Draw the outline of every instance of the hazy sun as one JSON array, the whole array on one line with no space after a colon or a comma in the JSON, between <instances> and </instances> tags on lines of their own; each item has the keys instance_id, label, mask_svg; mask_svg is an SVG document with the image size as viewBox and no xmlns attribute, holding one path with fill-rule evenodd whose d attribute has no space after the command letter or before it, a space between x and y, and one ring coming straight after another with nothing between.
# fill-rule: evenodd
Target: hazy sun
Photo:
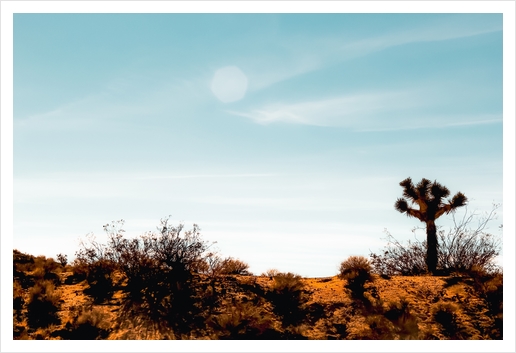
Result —
<instances>
[{"instance_id":1,"label":"hazy sun","mask_svg":"<svg viewBox=\"0 0 516 353\"><path fill-rule=\"evenodd\" d=\"M213 93L218 99L224 103L234 102L243 98L247 90L248 80L245 74L236 66L228 66L218 69L215 73L211 83L211 89Z\"/></svg>"}]
</instances>

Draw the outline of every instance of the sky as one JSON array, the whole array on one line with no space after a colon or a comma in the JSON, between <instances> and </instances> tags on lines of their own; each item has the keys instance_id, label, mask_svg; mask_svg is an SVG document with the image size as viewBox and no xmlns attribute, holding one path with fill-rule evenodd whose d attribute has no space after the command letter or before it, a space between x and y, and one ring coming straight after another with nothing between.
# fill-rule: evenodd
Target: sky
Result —
<instances>
[{"instance_id":1,"label":"sky","mask_svg":"<svg viewBox=\"0 0 516 353\"><path fill-rule=\"evenodd\" d=\"M402 242L415 237L411 230L424 225L395 211L394 202L403 195L399 182L406 178L436 180L449 188L452 195L460 191L469 198L468 211L489 212L493 203L503 204L503 26L501 14L59 14L14 14L13 39L13 247L24 252L53 257L62 252L72 259L81 239L91 233L104 242L103 224L124 218L126 234L131 237L155 230L161 219L169 216L173 225L183 221L187 230L198 223L202 235L222 256L236 257L248 263L252 273L259 274L272 268L309 277L333 276L347 256L377 254L386 244L385 229ZM503 205L489 230L501 236ZM452 217L444 215L436 224L448 227ZM425 238L423 229L417 233L420 240Z\"/></svg>"}]
</instances>

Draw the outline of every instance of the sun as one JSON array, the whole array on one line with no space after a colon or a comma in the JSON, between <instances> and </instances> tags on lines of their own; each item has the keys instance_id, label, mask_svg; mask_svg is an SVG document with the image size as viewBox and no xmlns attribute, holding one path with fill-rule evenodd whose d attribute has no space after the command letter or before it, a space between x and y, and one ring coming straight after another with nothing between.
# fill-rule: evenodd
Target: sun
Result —
<instances>
[{"instance_id":1,"label":"sun","mask_svg":"<svg viewBox=\"0 0 516 353\"><path fill-rule=\"evenodd\" d=\"M223 103L228 103L237 101L243 98L247 90L248 80L245 74L236 66L228 66L218 69L215 73L211 83L211 89L214 95Z\"/></svg>"}]
</instances>

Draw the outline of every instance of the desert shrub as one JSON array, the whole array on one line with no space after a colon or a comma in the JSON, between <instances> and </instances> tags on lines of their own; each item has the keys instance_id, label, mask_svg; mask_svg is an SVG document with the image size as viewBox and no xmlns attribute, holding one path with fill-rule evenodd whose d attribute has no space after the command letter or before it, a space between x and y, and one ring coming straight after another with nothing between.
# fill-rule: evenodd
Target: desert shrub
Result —
<instances>
[{"instance_id":1,"label":"desert shrub","mask_svg":"<svg viewBox=\"0 0 516 353\"><path fill-rule=\"evenodd\" d=\"M495 261L501 250L501 238L487 232L488 224L496 218L496 211L499 206L495 204L490 212L486 214L468 213L467 208L462 218L458 220L453 213L454 226L447 232L442 229L438 229L438 259L437 268L442 274L457 273L468 273L474 269L480 270L487 273L496 273L499 269ZM419 275L427 272L425 260L427 244L420 240L408 241L406 245L399 242L386 230L387 237L387 245L381 254L370 253L371 262L375 272L386 275ZM419 228L415 228L412 232L416 233Z\"/></svg>"},{"instance_id":2,"label":"desert shrub","mask_svg":"<svg viewBox=\"0 0 516 353\"><path fill-rule=\"evenodd\" d=\"M15 316L19 319L21 318L21 311L25 302L24 297L24 292L22 287L20 283L17 280L13 281L13 308Z\"/></svg>"},{"instance_id":3,"label":"desert shrub","mask_svg":"<svg viewBox=\"0 0 516 353\"><path fill-rule=\"evenodd\" d=\"M65 325L65 329L59 331L54 334L56 336L60 336L64 339L89 340L102 339L106 338L109 333L106 323L106 319L103 313L98 310L89 308L81 308L83 309Z\"/></svg>"},{"instance_id":4,"label":"desert shrub","mask_svg":"<svg viewBox=\"0 0 516 353\"><path fill-rule=\"evenodd\" d=\"M435 321L441 325L443 333L446 337L453 339L461 339L466 338L461 336L461 328L458 316L459 307L455 303L438 302L431 307L431 313Z\"/></svg>"},{"instance_id":5,"label":"desert shrub","mask_svg":"<svg viewBox=\"0 0 516 353\"><path fill-rule=\"evenodd\" d=\"M250 273L248 270L250 265L238 259L235 259L231 257L226 257L220 264L220 273L224 275L249 275Z\"/></svg>"},{"instance_id":6,"label":"desert shrub","mask_svg":"<svg viewBox=\"0 0 516 353\"><path fill-rule=\"evenodd\" d=\"M365 290L364 286L366 282L374 281L371 273L372 269L371 265L368 259L362 256L351 256L341 263L339 271L339 277L343 279L347 280L346 287L351 290L352 294L353 294L359 297L362 297Z\"/></svg>"},{"instance_id":7,"label":"desert shrub","mask_svg":"<svg viewBox=\"0 0 516 353\"><path fill-rule=\"evenodd\" d=\"M485 300L488 310L487 314L492 318L493 324L489 336L495 339L503 339L503 273L500 272L496 273L487 273L479 269L475 268L469 273L473 282L473 286L479 296Z\"/></svg>"},{"instance_id":8,"label":"desert shrub","mask_svg":"<svg viewBox=\"0 0 516 353\"><path fill-rule=\"evenodd\" d=\"M37 256L34 260L32 267L32 276L35 281L45 280L52 281L55 286L61 285L61 280L57 272L58 272L60 268L58 263L57 263L51 258L47 258L44 256Z\"/></svg>"},{"instance_id":9,"label":"desert shrub","mask_svg":"<svg viewBox=\"0 0 516 353\"><path fill-rule=\"evenodd\" d=\"M490 311L494 314L503 313L503 274L497 274L486 280L481 290L482 295L486 300L488 304Z\"/></svg>"},{"instance_id":10,"label":"desert shrub","mask_svg":"<svg viewBox=\"0 0 516 353\"><path fill-rule=\"evenodd\" d=\"M279 272L273 277L273 281L265 296L272 302L274 312L282 318L284 326L288 326L297 323L302 319L304 315L302 306L307 302L307 297L304 285L299 275L288 272L289 273L283 273Z\"/></svg>"},{"instance_id":11,"label":"desert shrub","mask_svg":"<svg viewBox=\"0 0 516 353\"><path fill-rule=\"evenodd\" d=\"M418 339L420 335L419 330L417 317L413 315L410 309L410 305L408 301L402 298L398 301L388 303L385 309L383 315L389 320L393 323L394 328L394 332L399 339Z\"/></svg>"},{"instance_id":12,"label":"desert shrub","mask_svg":"<svg viewBox=\"0 0 516 353\"><path fill-rule=\"evenodd\" d=\"M33 276L29 275L28 272L32 271L34 262L34 256L26 254L14 249L13 252L13 280L19 282L22 288L27 289L34 285L34 280Z\"/></svg>"},{"instance_id":13,"label":"desert shrub","mask_svg":"<svg viewBox=\"0 0 516 353\"><path fill-rule=\"evenodd\" d=\"M245 262L241 260L230 257L222 258L216 253L211 252L204 257L204 261L201 262L197 265L196 272L202 273L206 274L211 277L216 277L222 275L248 275L252 274L248 271L249 265Z\"/></svg>"},{"instance_id":14,"label":"desert shrub","mask_svg":"<svg viewBox=\"0 0 516 353\"><path fill-rule=\"evenodd\" d=\"M409 240L406 245L403 245L396 240L389 232L385 231L387 235L387 239L388 243L382 254L371 253L370 256L371 262L374 272L378 273L385 276L400 275L407 276L411 276L423 274L427 272L425 260L426 252L426 241L420 242L413 242Z\"/></svg>"},{"instance_id":15,"label":"desert shrub","mask_svg":"<svg viewBox=\"0 0 516 353\"><path fill-rule=\"evenodd\" d=\"M60 265L56 262L55 262L53 258L47 258L44 256L37 256L34 261L34 271L41 269L45 272L43 273L55 272L59 269Z\"/></svg>"},{"instance_id":16,"label":"desert shrub","mask_svg":"<svg viewBox=\"0 0 516 353\"><path fill-rule=\"evenodd\" d=\"M87 261L82 257L78 257L70 264L72 274L68 276L65 280L65 284L70 284L79 283L87 279L90 268L90 264L94 262Z\"/></svg>"},{"instance_id":17,"label":"desert shrub","mask_svg":"<svg viewBox=\"0 0 516 353\"><path fill-rule=\"evenodd\" d=\"M59 294L56 290L54 285L51 281L41 280L36 283L29 291L29 297L27 307L27 317L29 326L33 328L46 327L52 324L58 324L60 321L57 312L59 308L59 302L60 298Z\"/></svg>"},{"instance_id":18,"label":"desert shrub","mask_svg":"<svg viewBox=\"0 0 516 353\"><path fill-rule=\"evenodd\" d=\"M168 218L161 220L158 233L148 232L138 237L130 239L124 238L123 220L106 224L104 229L108 237L107 244L101 244L91 236L88 243L82 242L82 246L76 257L86 264L105 262L110 264L124 275L127 280L126 289L129 293L129 300L135 303L150 316L157 318L165 318L175 325L180 326L184 320L191 319L196 308L196 285L197 281L194 275L205 261L209 244L201 239L199 227L194 224L193 229L183 232L184 224L180 224L176 227L171 226Z\"/></svg>"},{"instance_id":19,"label":"desert shrub","mask_svg":"<svg viewBox=\"0 0 516 353\"><path fill-rule=\"evenodd\" d=\"M58 253L56 257L59 263L60 263L62 267L65 267L68 263L67 255L65 255L61 253Z\"/></svg>"},{"instance_id":20,"label":"desert shrub","mask_svg":"<svg viewBox=\"0 0 516 353\"><path fill-rule=\"evenodd\" d=\"M90 295L96 303L101 303L112 298L115 288L112 275L114 270L114 264L108 260L101 260L90 264L87 268L86 279L89 285L89 287L84 290L85 294Z\"/></svg>"},{"instance_id":21,"label":"desert shrub","mask_svg":"<svg viewBox=\"0 0 516 353\"><path fill-rule=\"evenodd\" d=\"M14 267L13 269L16 275L17 272L27 272L32 271L34 262L34 256L20 252L19 250L14 249L13 252L13 261Z\"/></svg>"},{"instance_id":22,"label":"desert shrub","mask_svg":"<svg viewBox=\"0 0 516 353\"><path fill-rule=\"evenodd\" d=\"M359 339L382 340L391 340L396 338L394 331L394 325L382 315L373 315L366 317L366 322L370 329L364 332L365 335Z\"/></svg>"},{"instance_id":23,"label":"desert shrub","mask_svg":"<svg viewBox=\"0 0 516 353\"><path fill-rule=\"evenodd\" d=\"M280 271L276 269L268 269L267 271L262 274L262 276L266 276L271 278L271 279L277 275L280 274Z\"/></svg>"},{"instance_id":24,"label":"desert shrub","mask_svg":"<svg viewBox=\"0 0 516 353\"><path fill-rule=\"evenodd\" d=\"M209 326L215 331L214 338L219 339L276 339L280 337L279 333L273 327L272 317L261 309L261 307L253 305L249 303L237 303L230 307L223 313L210 317L208 321Z\"/></svg>"}]
</instances>

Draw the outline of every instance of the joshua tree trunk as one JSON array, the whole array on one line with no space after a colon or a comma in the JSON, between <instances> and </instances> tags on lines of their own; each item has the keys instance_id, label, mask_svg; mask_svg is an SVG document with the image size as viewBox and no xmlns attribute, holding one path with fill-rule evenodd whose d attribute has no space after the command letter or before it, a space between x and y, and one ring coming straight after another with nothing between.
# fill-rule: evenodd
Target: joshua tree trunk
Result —
<instances>
[{"instance_id":1,"label":"joshua tree trunk","mask_svg":"<svg viewBox=\"0 0 516 353\"><path fill-rule=\"evenodd\" d=\"M438 248L435 222L432 220L426 221L427 239L427 258L426 260L429 272L435 275L437 264L437 246Z\"/></svg>"}]
</instances>

